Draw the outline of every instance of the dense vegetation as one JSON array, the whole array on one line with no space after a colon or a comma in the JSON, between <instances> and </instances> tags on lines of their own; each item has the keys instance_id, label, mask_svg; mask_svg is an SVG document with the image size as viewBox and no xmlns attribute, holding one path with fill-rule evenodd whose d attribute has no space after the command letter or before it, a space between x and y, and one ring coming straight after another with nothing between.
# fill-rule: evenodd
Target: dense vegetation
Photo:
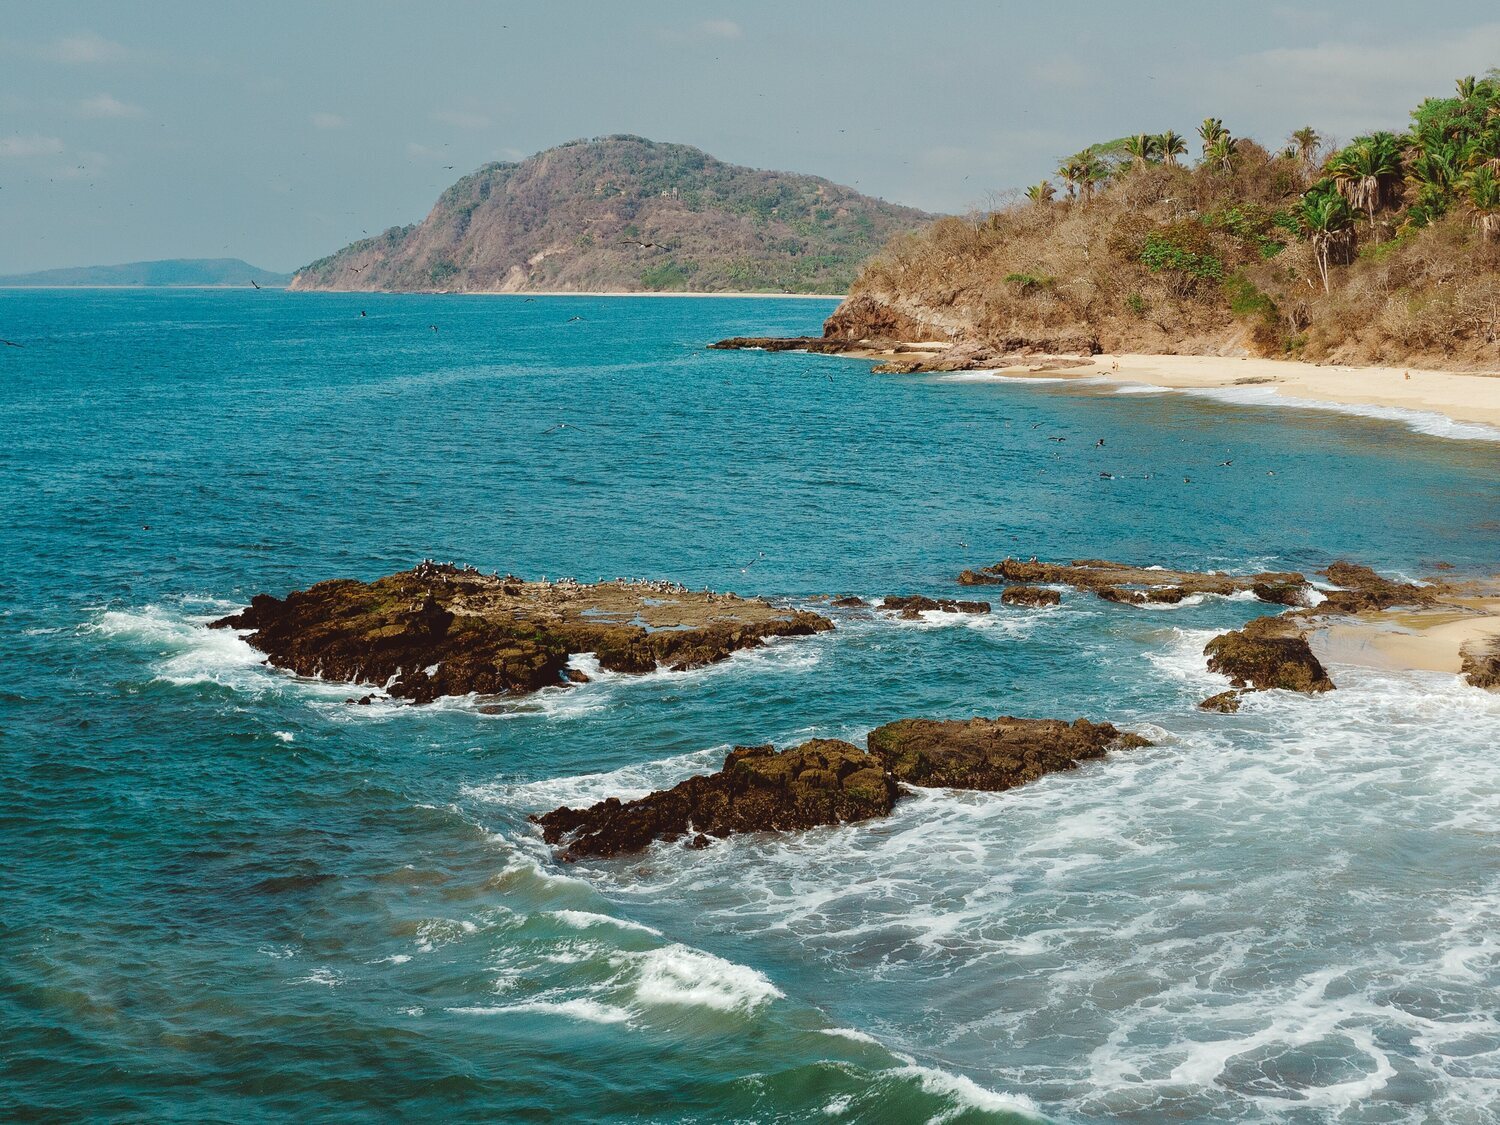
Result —
<instances>
[{"instance_id":1,"label":"dense vegetation","mask_svg":"<svg viewBox=\"0 0 1500 1125\"><path fill-rule=\"evenodd\" d=\"M488 164L446 189L423 224L389 230L303 268L294 288L486 291L561 290L639 290L844 292L862 263L894 234L918 228L930 217L811 176L755 170L728 164L689 146L657 143L636 137L614 136L562 145L521 162Z\"/></svg>"},{"instance_id":2,"label":"dense vegetation","mask_svg":"<svg viewBox=\"0 0 1500 1125\"><path fill-rule=\"evenodd\" d=\"M1220 119L1208 118L1197 131L1198 159L1187 162L1188 140L1176 133L1144 134L1094 146L1061 162L1055 178L1027 190L1025 200L990 213L940 220L921 233L896 239L860 278L853 290L930 328L954 336L1035 343L1082 340L1107 351L1228 353L1242 351L1344 363L1431 363L1489 369L1500 367L1500 71L1461 80L1452 97L1429 98L1414 110L1408 131L1370 133L1338 148L1326 145L1312 127L1299 128L1277 152L1231 134Z\"/></svg>"}]
</instances>

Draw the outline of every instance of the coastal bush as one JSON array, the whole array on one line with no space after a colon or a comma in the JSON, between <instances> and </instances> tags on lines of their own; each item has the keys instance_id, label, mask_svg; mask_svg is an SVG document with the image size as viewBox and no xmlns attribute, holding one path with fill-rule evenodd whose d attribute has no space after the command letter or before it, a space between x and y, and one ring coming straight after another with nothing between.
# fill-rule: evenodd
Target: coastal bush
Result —
<instances>
[{"instance_id":1,"label":"coastal bush","mask_svg":"<svg viewBox=\"0 0 1500 1125\"><path fill-rule=\"evenodd\" d=\"M935 329L1014 347L1072 338L1094 338L1105 351L1232 352L1240 349L1337 363L1402 363L1500 370L1500 72L1484 79L1460 81L1457 97L1430 99L1415 109L1407 132L1369 134L1331 152L1313 128L1299 129L1288 145L1275 153L1209 119L1202 160L1171 166L1155 154L1154 133L1094 146L1061 162L1059 187L1036 185L1019 200L985 214L940 220L923 231L894 240L864 269L851 294L887 301L920 322L925 308Z\"/></svg>"}]
</instances>

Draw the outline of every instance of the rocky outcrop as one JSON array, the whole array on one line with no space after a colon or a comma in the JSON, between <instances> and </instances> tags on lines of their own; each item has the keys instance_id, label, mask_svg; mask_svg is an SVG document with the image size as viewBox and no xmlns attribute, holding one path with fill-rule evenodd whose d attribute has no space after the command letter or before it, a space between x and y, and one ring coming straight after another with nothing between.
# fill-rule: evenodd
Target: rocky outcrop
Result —
<instances>
[{"instance_id":1,"label":"rocky outcrop","mask_svg":"<svg viewBox=\"0 0 1500 1125\"><path fill-rule=\"evenodd\" d=\"M759 350L775 352L782 351L803 351L821 354L841 354L850 350L846 342L816 337L734 337L708 344L709 350Z\"/></svg>"},{"instance_id":2,"label":"rocky outcrop","mask_svg":"<svg viewBox=\"0 0 1500 1125\"><path fill-rule=\"evenodd\" d=\"M920 595L885 597L880 607L884 611L897 613L902 619L917 620L923 612L941 612L959 614L987 614L991 612L991 603L980 601L961 601L950 599L935 599Z\"/></svg>"},{"instance_id":3,"label":"rocky outcrop","mask_svg":"<svg viewBox=\"0 0 1500 1125\"><path fill-rule=\"evenodd\" d=\"M1008 605L1038 607L1058 605L1062 598L1058 591L1046 587L1027 585L1013 585L1005 588L1001 595L1001 604Z\"/></svg>"},{"instance_id":4,"label":"rocky outcrop","mask_svg":"<svg viewBox=\"0 0 1500 1125\"><path fill-rule=\"evenodd\" d=\"M1074 768L1083 761L1100 758L1112 750L1151 745L1141 736L1122 732L1109 723L1096 724L1080 718L1071 724L1060 720L1006 718L952 720L910 719L887 724L869 733L869 752L879 759L896 780L920 786L999 791L1016 787L1052 772Z\"/></svg>"},{"instance_id":5,"label":"rocky outcrop","mask_svg":"<svg viewBox=\"0 0 1500 1125\"><path fill-rule=\"evenodd\" d=\"M1234 575L1217 572L1198 572L1147 567L1095 559L1076 560L1061 564L1007 558L999 563L977 570L966 570L959 575L960 585L1054 584L1089 591L1106 600L1133 605L1176 603L1193 594L1231 595L1248 591L1262 600L1285 605L1297 604L1309 587L1303 575L1293 572L1266 572L1250 575Z\"/></svg>"},{"instance_id":6,"label":"rocky outcrop","mask_svg":"<svg viewBox=\"0 0 1500 1125\"><path fill-rule=\"evenodd\" d=\"M919 321L895 308L868 295L847 298L824 323L824 337L829 340L847 343L863 341L912 341L935 338L933 325ZM936 338L947 339L947 333L941 331Z\"/></svg>"},{"instance_id":7,"label":"rocky outcrop","mask_svg":"<svg viewBox=\"0 0 1500 1125\"><path fill-rule=\"evenodd\" d=\"M1306 693L1333 691L1334 685L1297 624L1278 617L1262 617L1249 622L1243 629L1231 631L1214 638L1205 647L1209 670L1228 676L1235 688L1258 690L1277 688Z\"/></svg>"},{"instance_id":8,"label":"rocky outcrop","mask_svg":"<svg viewBox=\"0 0 1500 1125\"><path fill-rule=\"evenodd\" d=\"M831 622L816 614L731 595L691 591L665 582L527 582L513 576L485 575L471 568L425 563L416 568L371 582L343 579L322 582L280 598L258 594L246 610L214 622L213 627L252 630L246 639L276 666L305 676L377 686L394 697L425 703L443 695L526 693L573 678L567 665L571 654L594 653L603 669L638 674L662 667L684 670L719 662L738 650L759 646L768 638L806 636L833 628Z\"/></svg>"},{"instance_id":9,"label":"rocky outcrop","mask_svg":"<svg viewBox=\"0 0 1500 1125\"><path fill-rule=\"evenodd\" d=\"M1229 714L1238 712L1241 705L1241 692L1237 690L1230 690L1213 695L1199 703L1199 708L1206 711Z\"/></svg>"},{"instance_id":10,"label":"rocky outcrop","mask_svg":"<svg viewBox=\"0 0 1500 1125\"><path fill-rule=\"evenodd\" d=\"M656 841L685 840L696 848L731 833L800 830L824 825L862 821L887 815L902 793L902 784L1002 791L1114 751L1149 745L1148 740L1101 722L1001 718L943 721L916 719L887 724L870 733L868 752L843 741L816 739L782 751L767 746L735 748L716 774L690 778L674 787L629 802L611 798L584 809L564 807L532 818L564 861L617 856L641 850Z\"/></svg>"},{"instance_id":11,"label":"rocky outcrop","mask_svg":"<svg viewBox=\"0 0 1500 1125\"><path fill-rule=\"evenodd\" d=\"M1317 608L1320 613L1356 613L1385 610L1398 606L1422 606L1431 604L1434 597L1434 588L1392 581L1384 578L1369 567L1339 560L1320 572L1341 589L1324 591L1325 599Z\"/></svg>"},{"instance_id":12,"label":"rocky outcrop","mask_svg":"<svg viewBox=\"0 0 1500 1125\"><path fill-rule=\"evenodd\" d=\"M865 820L889 814L897 796L897 785L873 756L844 741L816 739L779 752L768 746L738 747L727 756L723 768L715 774L690 778L672 788L627 803L611 798L585 809L561 808L535 818L548 844L566 843L560 857L568 862L588 857L604 858L641 850L656 840L673 841L688 836L693 846L705 846L711 838L742 832L803 830L823 825Z\"/></svg>"},{"instance_id":13,"label":"rocky outcrop","mask_svg":"<svg viewBox=\"0 0 1500 1125\"><path fill-rule=\"evenodd\" d=\"M1490 689L1500 689L1500 636L1485 640L1476 640L1463 645L1460 650L1460 671L1465 680L1474 687Z\"/></svg>"}]
</instances>

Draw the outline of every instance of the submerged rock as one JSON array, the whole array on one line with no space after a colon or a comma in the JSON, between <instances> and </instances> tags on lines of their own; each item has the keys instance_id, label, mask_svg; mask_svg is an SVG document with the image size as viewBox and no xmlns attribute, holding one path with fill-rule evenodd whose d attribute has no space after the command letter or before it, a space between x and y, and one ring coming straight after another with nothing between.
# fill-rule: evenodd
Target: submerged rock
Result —
<instances>
[{"instance_id":1,"label":"submerged rock","mask_svg":"<svg viewBox=\"0 0 1500 1125\"><path fill-rule=\"evenodd\" d=\"M1046 587L1026 585L1012 585L1005 588L1001 595L1001 603L1005 605L1014 605L1040 607L1060 604L1061 596L1058 591Z\"/></svg>"},{"instance_id":2,"label":"submerged rock","mask_svg":"<svg viewBox=\"0 0 1500 1125\"><path fill-rule=\"evenodd\" d=\"M568 862L587 857L609 857L640 850L657 840L672 841L689 835L692 847L704 847L710 838L741 832L797 830L888 815L897 797L897 786L875 757L844 741L816 739L779 752L768 746L738 747L726 757L723 769L713 775L692 777L672 788L627 803L611 798L585 809L561 808L535 818L549 844L565 843L561 858Z\"/></svg>"},{"instance_id":3,"label":"submerged rock","mask_svg":"<svg viewBox=\"0 0 1500 1125\"><path fill-rule=\"evenodd\" d=\"M991 612L991 603L979 601L961 601L950 599L935 599L919 595L885 597L880 608L885 611L897 612L901 618L909 620L919 619L921 613L934 611L961 614L987 614Z\"/></svg>"},{"instance_id":4,"label":"submerged rock","mask_svg":"<svg viewBox=\"0 0 1500 1125\"><path fill-rule=\"evenodd\" d=\"M1109 723L1096 724L1080 718L1073 723L1049 719L1024 719L1005 716L995 719L945 720L909 719L887 724L869 733L869 749L897 780L917 785L995 791L1009 789L1050 773L1076 767L1080 762L1105 756L1109 751L1150 745L1149 741L1135 734L1122 732Z\"/></svg>"},{"instance_id":5,"label":"submerged rock","mask_svg":"<svg viewBox=\"0 0 1500 1125\"><path fill-rule=\"evenodd\" d=\"M819 615L726 594L694 592L666 582L529 582L447 565L426 564L371 582L343 579L322 582L280 598L258 594L246 610L214 622L212 627L250 629L249 644L266 653L272 665L311 677L376 685L395 697L423 703L445 695L519 693L586 677L565 668L572 653L595 653L601 668L639 674L664 666L678 671L711 664L772 637L804 636L832 629L832 623Z\"/></svg>"},{"instance_id":6,"label":"submerged rock","mask_svg":"<svg viewBox=\"0 0 1500 1125\"><path fill-rule=\"evenodd\" d=\"M1232 689L1211 696L1200 703L1199 708L1206 711L1222 713L1235 713L1239 711L1241 704L1241 691Z\"/></svg>"},{"instance_id":7,"label":"submerged rock","mask_svg":"<svg viewBox=\"0 0 1500 1125\"><path fill-rule=\"evenodd\" d=\"M1068 586L1092 592L1106 600L1130 605L1174 604L1193 594L1231 595L1248 591L1261 600L1287 605L1298 604L1308 586L1303 575L1293 572L1266 572L1250 575L1234 575L1215 572L1199 572L1137 566L1104 560L1086 559L1060 564L1007 558L999 563L977 570L966 570L958 577L961 585L1047 584Z\"/></svg>"},{"instance_id":8,"label":"submerged rock","mask_svg":"<svg viewBox=\"0 0 1500 1125\"><path fill-rule=\"evenodd\" d=\"M1333 691L1334 685L1310 647L1306 638L1295 624L1278 617L1263 617L1251 621L1243 629L1227 632L1209 641L1204 650L1210 670L1228 676L1235 688L1253 690L1283 689L1306 693Z\"/></svg>"}]
</instances>

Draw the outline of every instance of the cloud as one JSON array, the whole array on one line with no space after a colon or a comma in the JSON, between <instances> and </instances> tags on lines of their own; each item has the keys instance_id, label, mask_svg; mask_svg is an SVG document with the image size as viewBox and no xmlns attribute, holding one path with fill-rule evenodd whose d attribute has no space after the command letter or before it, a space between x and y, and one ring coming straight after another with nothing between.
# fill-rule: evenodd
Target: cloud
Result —
<instances>
[{"instance_id":1,"label":"cloud","mask_svg":"<svg viewBox=\"0 0 1500 1125\"><path fill-rule=\"evenodd\" d=\"M1331 39L1306 46L1276 48L1239 57L1217 66L1216 94L1225 107L1276 119L1288 128L1310 121L1318 128L1346 136L1376 128L1402 128L1410 108L1425 97L1451 95L1454 79L1465 74L1483 74L1500 56L1500 23L1490 23L1426 39L1412 39L1384 44ZM1178 79L1192 86L1205 76L1178 72Z\"/></svg>"},{"instance_id":2,"label":"cloud","mask_svg":"<svg viewBox=\"0 0 1500 1125\"><path fill-rule=\"evenodd\" d=\"M86 32L73 36L63 37L40 49L42 57L58 62L69 64L90 64L114 61L123 58L127 53L126 48L93 32Z\"/></svg>"},{"instance_id":3,"label":"cloud","mask_svg":"<svg viewBox=\"0 0 1500 1125\"><path fill-rule=\"evenodd\" d=\"M434 160L443 159L446 155L440 150L415 142L411 142L406 145L406 152L409 159L418 160Z\"/></svg>"},{"instance_id":4,"label":"cloud","mask_svg":"<svg viewBox=\"0 0 1500 1125\"><path fill-rule=\"evenodd\" d=\"M479 130L488 128L491 124L491 120L488 116L478 113L450 109L435 111L431 114L431 118L436 122L464 129Z\"/></svg>"},{"instance_id":5,"label":"cloud","mask_svg":"<svg viewBox=\"0 0 1500 1125\"><path fill-rule=\"evenodd\" d=\"M658 31L655 36L662 42L672 44L686 44L710 39L727 40L735 40L743 37L743 28L736 22L726 19L714 19L700 22L688 28L665 28Z\"/></svg>"},{"instance_id":6,"label":"cloud","mask_svg":"<svg viewBox=\"0 0 1500 1125\"><path fill-rule=\"evenodd\" d=\"M0 157L13 158L28 158L57 155L63 152L65 146L59 138L34 135L25 137L19 136L0 138Z\"/></svg>"},{"instance_id":7,"label":"cloud","mask_svg":"<svg viewBox=\"0 0 1500 1125\"><path fill-rule=\"evenodd\" d=\"M139 117L144 114L144 110L139 106L120 101L107 93L103 93L93 98L85 99L77 103L75 108L79 116L97 119L117 119Z\"/></svg>"},{"instance_id":8,"label":"cloud","mask_svg":"<svg viewBox=\"0 0 1500 1125\"><path fill-rule=\"evenodd\" d=\"M322 111L312 113L308 119L315 128L323 130L329 130L347 127L349 123L343 116L329 112Z\"/></svg>"}]
</instances>

